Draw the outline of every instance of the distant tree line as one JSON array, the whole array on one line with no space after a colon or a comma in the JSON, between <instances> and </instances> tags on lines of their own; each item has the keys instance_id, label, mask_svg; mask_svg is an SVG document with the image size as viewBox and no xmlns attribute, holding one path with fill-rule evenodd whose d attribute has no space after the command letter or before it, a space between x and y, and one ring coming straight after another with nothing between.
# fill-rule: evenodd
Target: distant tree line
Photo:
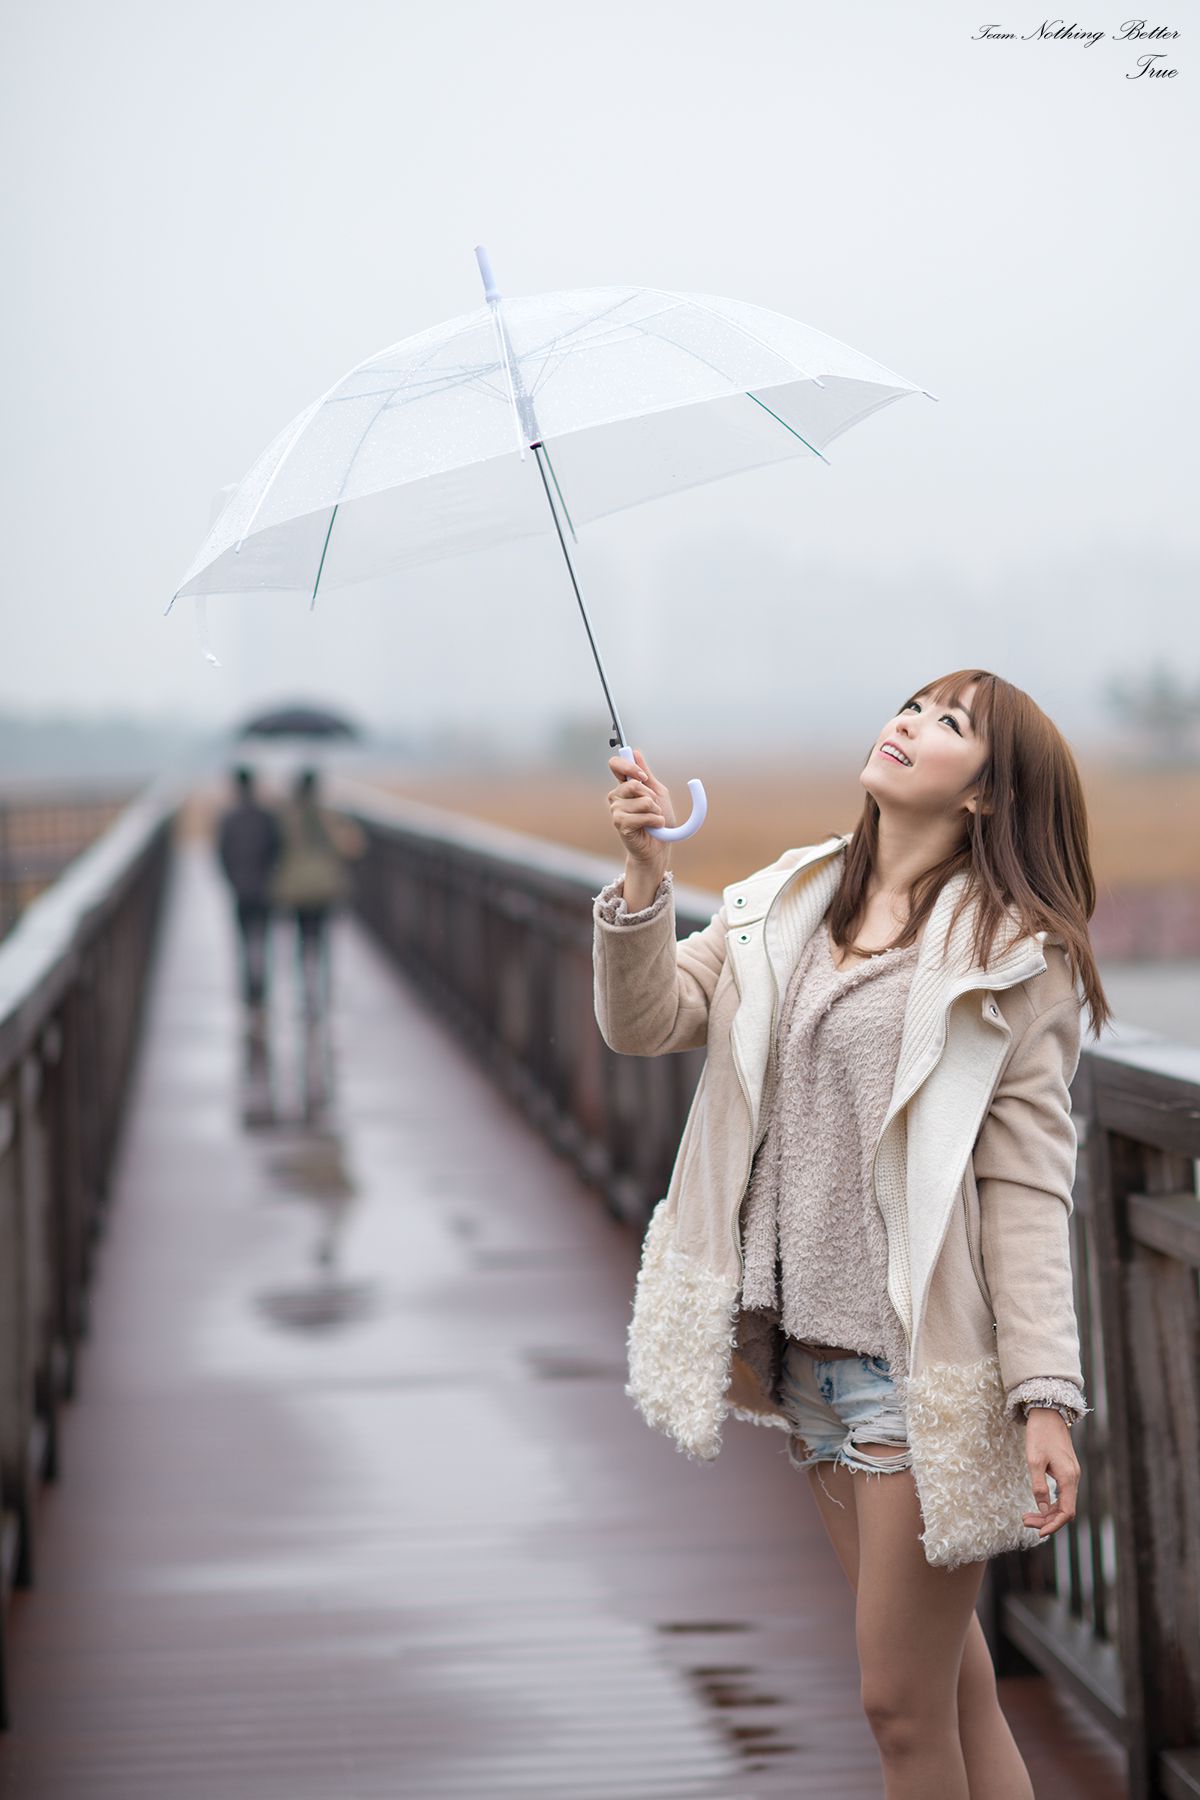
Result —
<instances>
[{"instance_id":1,"label":"distant tree line","mask_svg":"<svg viewBox=\"0 0 1200 1800\"><path fill-rule=\"evenodd\" d=\"M1139 674L1114 676L1104 689L1108 711L1140 740L1149 761L1159 764L1178 766L1200 763L1200 675L1171 669L1161 661Z\"/></svg>"}]
</instances>

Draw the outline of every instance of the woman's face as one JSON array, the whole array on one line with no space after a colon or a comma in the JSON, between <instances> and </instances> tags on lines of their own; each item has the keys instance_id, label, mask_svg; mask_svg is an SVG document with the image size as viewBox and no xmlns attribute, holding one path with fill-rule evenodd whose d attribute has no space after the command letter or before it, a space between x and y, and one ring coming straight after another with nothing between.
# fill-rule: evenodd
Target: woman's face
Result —
<instances>
[{"instance_id":1,"label":"woman's face","mask_svg":"<svg viewBox=\"0 0 1200 1800\"><path fill-rule=\"evenodd\" d=\"M859 780L883 810L889 807L931 815L964 813L974 794L974 785L986 761L987 745L973 730L968 712L978 684L973 682L964 689L959 706L940 705L923 692L905 705L881 729Z\"/></svg>"}]
</instances>

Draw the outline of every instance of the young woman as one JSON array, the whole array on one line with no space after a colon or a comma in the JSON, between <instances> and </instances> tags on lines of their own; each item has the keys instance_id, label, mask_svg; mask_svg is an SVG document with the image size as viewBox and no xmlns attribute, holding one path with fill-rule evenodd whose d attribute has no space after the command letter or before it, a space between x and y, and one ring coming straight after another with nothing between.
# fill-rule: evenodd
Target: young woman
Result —
<instances>
[{"instance_id":1,"label":"young woman","mask_svg":"<svg viewBox=\"0 0 1200 1800\"><path fill-rule=\"evenodd\" d=\"M992 1664L974 1607L988 1557L1042 1543L1074 1517L1079 1474L1069 1429L1086 1412L1068 1240L1076 1146L1068 1089L1080 1055L1083 1006L1097 1034L1109 1013L1087 934L1095 899L1084 802L1075 763L1057 728L1024 692L985 670L960 670L918 690L879 731L859 778L867 796L855 831L797 850L727 888L710 925L676 941L669 848L646 829L675 822L669 793L644 762L612 757L611 819L625 847L625 873L594 900L595 1009L604 1040L619 1053L650 1055L707 1047L670 1183L647 1228L629 1332L629 1397L692 1458L715 1458L727 1414L784 1430L855 1594L862 1702L880 1751L888 1800L1029 1800L1034 1790L998 1704Z\"/></svg>"}]
</instances>

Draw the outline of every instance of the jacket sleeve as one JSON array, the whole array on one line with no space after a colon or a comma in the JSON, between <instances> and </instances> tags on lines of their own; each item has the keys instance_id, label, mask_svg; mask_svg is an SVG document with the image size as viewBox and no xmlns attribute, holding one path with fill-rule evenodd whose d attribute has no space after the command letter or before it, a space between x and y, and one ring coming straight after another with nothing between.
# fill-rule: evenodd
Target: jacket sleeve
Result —
<instances>
[{"instance_id":1,"label":"jacket sleeve","mask_svg":"<svg viewBox=\"0 0 1200 1800\"><path fill-rule=\"evenodd\" d=\"M973 1164L980 1205L984 1273L992 1299L1006 1415L1012 1417L1019 1405L1064 1403L1078 1417L1085 1412L1068 1234L1077 1146L1069 1089L1081 1050L1081 1009L1074 992L1032 1017L1010 1054L974 1148Z\"/></svg>"},{"instance_id":2,"label":"jacket sleeve","mask_svg":"<svg viewBox=\"0 0 1200 1800\"><path fill-rule=\"evenodd\" d=\"M603 889L593 902L594 1014L605 1042L615 1051L626 1054L652 1056L702 1047L707 1040L709 1006L725 961L725 941L728 924L723 903L708 925L677 941L673 893L673 873L668 869L651 906L631 914L624 908L623 877Z\"/></svg>"}]
</instances>

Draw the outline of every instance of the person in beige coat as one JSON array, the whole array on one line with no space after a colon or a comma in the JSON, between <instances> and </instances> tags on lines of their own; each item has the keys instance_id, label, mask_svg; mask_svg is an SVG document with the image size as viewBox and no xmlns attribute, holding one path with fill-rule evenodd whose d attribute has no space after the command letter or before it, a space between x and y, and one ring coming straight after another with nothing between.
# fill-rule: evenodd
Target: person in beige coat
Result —
<instances>
[{"instance_id":1,"label":"person in beige coat","mask_svg":"<svg viewBox=\"0 0 1200 1800\"><path fill-rule=\"evenodd\" d=\"M780 1005L813 933L826 930L836 968L910 945L911 970L890 1095L869 1167L886 1239L886 1302L906 1352L904 1372L876 1359L869 1374L887 1383L889 1430L853 1434L855 1455L811 1464L810 1487L856 1596L863 1703L880 1748L889 1797L975 1794L984 1767L995 1795L1031 1796L1028 1775L997 1702L992 1664L974 1607L987 1558L1042 1543L1074 1516L1079 1473L1069 1428L1086 1412L1068 1238L1076 1148L1068 1089L1079 1059L1084 1004L1096 1033L1109 1015L1087 934L1095 897L1081 784L1065 740L1026 694L986 670L961 670L917 691L879 731L859 778L866 797L857 829L796 849L727 888L711 924L677 941L668 846L646 828L675 822L669 793L644 762L612 757L611 817L626 850L625 874L594 900L594 1002L599 1029L612 1050L638 1056L707 1049L668 1187L647 1227L628 1336L629 1394L648 1423L701 1463L717 1456L727 1416L797 1434L797 1420L780 1385L782 1335L742 1306L744 1199L770 1114ZM850 1358L859 1346L837 1342L832 1355Z\"/></svg>"}]
</instances>

